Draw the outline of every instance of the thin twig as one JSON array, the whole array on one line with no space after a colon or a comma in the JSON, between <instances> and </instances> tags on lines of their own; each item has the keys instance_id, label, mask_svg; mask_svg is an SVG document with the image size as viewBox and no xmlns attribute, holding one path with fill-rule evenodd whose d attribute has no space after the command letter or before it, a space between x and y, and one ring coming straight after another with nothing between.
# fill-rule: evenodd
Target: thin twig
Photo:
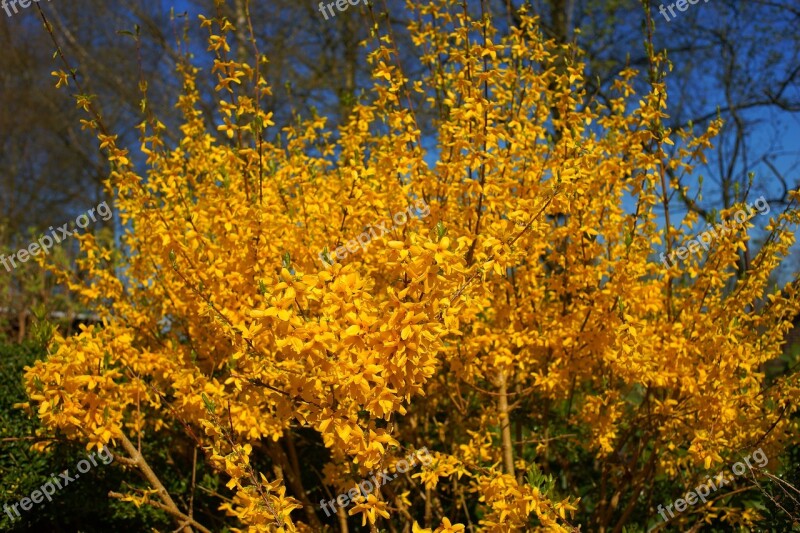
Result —
<instances>
[{"instance_id":1,"label":"thin twig","mask_svg":"<svg viewBox=\"0 0 800 533\"><path fill-rule=\"evenodd\" d=\"M160 509L175 517L184 521L185 529L192 531L190 526L193 526L203 533L212 533L211 531L187 516L176 509L174 509L160 502L151 500L148 500L144 503ZM127 496L123 494L111 491L107 494L110 497L122 500Z\"/></svg>"}]
</instances>

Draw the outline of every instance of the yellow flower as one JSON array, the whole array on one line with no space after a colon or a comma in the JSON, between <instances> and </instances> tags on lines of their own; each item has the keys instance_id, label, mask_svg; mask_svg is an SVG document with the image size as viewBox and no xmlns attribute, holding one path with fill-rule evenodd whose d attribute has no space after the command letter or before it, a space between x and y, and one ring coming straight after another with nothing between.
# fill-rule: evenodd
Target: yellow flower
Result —
<instances>
[{"instance_id":1,"label":"yellow flower","mask_svg":"<svg viewBox=\"0 0 800 533\"><path fill-rule=\"evenodd\" d=\"M435 533L457 533L465 530L465 526L460 524L453 525L448 518L442 518L442 523L435 531Z\"/></svg>"}]
</instances>

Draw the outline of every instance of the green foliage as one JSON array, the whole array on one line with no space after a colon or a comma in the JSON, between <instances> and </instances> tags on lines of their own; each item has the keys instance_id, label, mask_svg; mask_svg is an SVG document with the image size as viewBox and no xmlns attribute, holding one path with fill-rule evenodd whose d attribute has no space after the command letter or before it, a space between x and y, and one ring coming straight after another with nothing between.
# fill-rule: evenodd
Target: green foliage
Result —
<instances>
[{"instance_id":1,"label":"green foliage","mask_svg":"<svg viewBox=\"0 0 800 533\"><path fill-rule=\"evenodd\" d=\"M555 480L551 474L544 475L536 464L532 464L528 470L527 481L530 486L537 488L544 494L551 495L555 484Z\"/></svg>"}]
</instances>

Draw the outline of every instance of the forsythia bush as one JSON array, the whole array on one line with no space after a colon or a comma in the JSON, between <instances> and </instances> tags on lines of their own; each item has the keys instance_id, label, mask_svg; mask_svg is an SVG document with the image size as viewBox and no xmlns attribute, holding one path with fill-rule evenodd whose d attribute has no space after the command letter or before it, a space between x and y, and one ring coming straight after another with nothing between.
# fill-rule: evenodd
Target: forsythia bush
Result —
<instances>
[{"instance_id":1,"label":"forsythia bush","mask_svg":"<svg viewBox=\"0 0 800 533\"><path fill-rule=\"evenodd\" d=\"M544 39L532 14L501 38L490 16L473 18L452 0L435 0L418 7L411 30L429 76L408 80L399 67L393 40L376 28L369 55L374 81L337 132L327 129L324 117L299 118L276 136L270 114L258 104L271 91L260 75L265 59L250 64L233 60L228 43L234 26L226 19L201 19L209 30L218 102L218 132L207 132L195 81L199 69L182 64L180 144L167 146L163 124L145 110L141 129L148 170L142 177L97 114L90 97L78 96L112 166L108 186L125 232L117 251L82 237L84 281L63 277L87 304L106 310L106 324L52 342L50 356L26 371L29 405L47 426L96 448L110 442L123 467L140 470L149 485L115 497L167 509L182 527L206 530L166 493L135 442L157 432L180 429L199 446L206 461L224 475L231 493L219 502L233 531L314 531L327 527L312 497L332 498L413 451L427 446L434 460L338 512L358 515L373 532L390 523L412 525L414 531L571 531L580 524L595 532L658 519L654 506L668 503L756 446L773 458L797 438L792 415L799 390L795 375L765 386L762 364L779 356L790 318L799 310L795 285L778 291L767 282L793 242L797 210L772 217L769 237L744 277L735 277L739 253L748 237L745 227L719 238L708 251L668 268L655 258L657 246L680 244L698 231L696 216L661 218L668 199L679 185L664 176L689 174L721 125L716 121L701 135L665 130L666 100L662 58L652 52L649 78L628 67L620 72L607 103L588 97L580 52ZM746 526L760 517L755 510L719 499L677 517L677 524L715 517ZM330 458L313 488L301 472L324 445ZM258 469L266 457L281 457L275 447L292 452L280 468ZM358 247L355 238L378 223L389 231ZM668 159L662 147L680 142L682 160ZM432 117L435 139L422 135L422 116ZM318 447L294 445L299 436L318 440ZM414 109L412 96L424 95L425 109ZM77 81L58 70L59 86ZM637 79L650 90L636 97Z\"/></svg>"}]
</instances>

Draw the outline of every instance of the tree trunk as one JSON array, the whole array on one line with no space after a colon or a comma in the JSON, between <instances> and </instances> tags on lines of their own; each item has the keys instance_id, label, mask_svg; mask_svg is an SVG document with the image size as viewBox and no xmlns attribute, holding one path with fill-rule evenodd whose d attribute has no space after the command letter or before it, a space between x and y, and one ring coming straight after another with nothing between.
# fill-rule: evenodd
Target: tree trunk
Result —
<instances>
[{"instance_id":1,"label":"tree trunk","mask_svg":"<svg viewBox=\"0 0 800 533\"><path fill-rule=\"evenodd\" d=\"M498 384L500 389L499 394L498 406L501 419L501 430L503 454L504 462L506 473L513 477L515 474L513 452L513 444L512 442L507 391L507 384L505 371L501 370L499 375Z\"/></svg>"}]
</instances>

